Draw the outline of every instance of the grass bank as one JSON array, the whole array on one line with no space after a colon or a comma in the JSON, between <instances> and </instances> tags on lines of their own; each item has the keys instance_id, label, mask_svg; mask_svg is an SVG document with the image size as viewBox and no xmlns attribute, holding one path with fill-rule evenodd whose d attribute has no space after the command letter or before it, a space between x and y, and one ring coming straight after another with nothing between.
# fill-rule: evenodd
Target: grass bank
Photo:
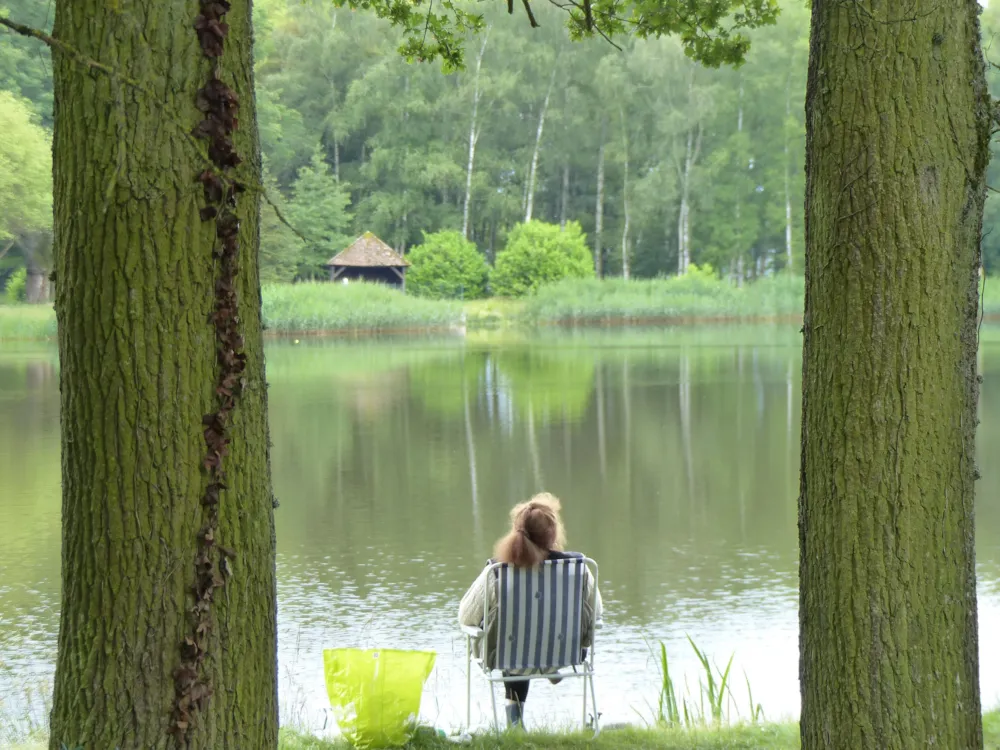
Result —
<instances>
[{"instance_id":1,"label":"grass bank","mask_svg":"<svg viewBox=\"0 0 1000 750\"><path fill-rule=\"evenodd\" d=\"M472 750L568 750L584 747L594 750L722 750L798 750L800 746L798 728L796 723L766 724L744 725L714 728L690 729L643 728L611 729L602 732L596 741L592 741L589 734L559 733L505 733L498 735L480 735L465 743L458 744L429 732L420 732L408 747L414 750L443 750L447 748L463 747ZM350 750L351 746L343 740L327 740L289 731L282 731L279 750ZM995 712L984 716L985 750L1000 750L1000 714Z\"/></svg>"},{"instance_id":2,"label":"grass bank","mask_svg":"<svg viewBox=\"0 0 1000 750\"><path fill-rule=\"evenodd\" d=\"M589 733L510 733L478 735L468 742L459 744L428 732L419 732L409 746L414 750L443 750L449 748L463 747L472 750L569 750L584 747L596 750L638 749L661 750L735 750L739 749L780 750L798 748L798 729L794 724L733 727L714 729L680 730L654 729L614 729L603 731L595 742ZM352 747L344 740L326 740L292 732L283 732L279 746L281 750L348 750Z\"/></svg>"},{"instance_id":3,"label":"grass bank","mask_svg":"<svg viewBox=\"0 0 1000 750\"><path fill-rule=\"evenodd\" d=\"M516 732L478 735L466 742L458 744L429 730L420 730L408 746L412 750L439 750L462 747L472 750L568 750L585 747L595 750L753 750L799 750L800 746L797 723L787 722L681 729L656 727L644 728L606 729L594 742L587 733ZM354 750L344 739L323 739L306 733L283 729L280 734L279 750ZM992 711L983 716L984 750L1000 750L1000 711ZM11 750L45 750L48 744L41 732L32 736L0 745Z\"/></svg>"}]
</instances>

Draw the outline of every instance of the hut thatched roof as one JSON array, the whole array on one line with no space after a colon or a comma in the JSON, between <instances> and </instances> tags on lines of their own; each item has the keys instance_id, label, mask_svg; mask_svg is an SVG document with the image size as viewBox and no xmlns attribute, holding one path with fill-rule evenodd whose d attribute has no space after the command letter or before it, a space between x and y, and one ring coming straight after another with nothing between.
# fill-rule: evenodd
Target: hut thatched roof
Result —
<instances>
[{"instance_id":1,"label":"hut thatched roof","mask_svg":"<svg viewBox=\"0 0 1000 750\"><path fill-rule=\"evenodd\" d=\"M366 232L347 248L332 258L326 263L326 267L407 267L410 263L370 232Z\"/></svg>"}]
</instances>

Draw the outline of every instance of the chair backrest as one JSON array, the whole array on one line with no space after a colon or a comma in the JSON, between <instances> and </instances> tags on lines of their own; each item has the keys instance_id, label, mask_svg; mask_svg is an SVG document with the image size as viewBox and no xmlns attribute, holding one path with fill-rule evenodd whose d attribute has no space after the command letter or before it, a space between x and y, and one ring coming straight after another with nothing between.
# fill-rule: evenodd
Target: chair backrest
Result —
<instances>
[{"instance_id":1,"label":"chair backrest","mask_svg":"<svg viewBox=\"0 0 1000 750\"><path fill-rule=\"evenodd\" d=\"M556 669L583 664L581 637L584 597L584 585L587 569L583 558L547 560L536 568L529 569L500 564L494 568L497 579L497 634L495 662L489 667L502 670L525 669Z\"/></svg>"}]
</instances>

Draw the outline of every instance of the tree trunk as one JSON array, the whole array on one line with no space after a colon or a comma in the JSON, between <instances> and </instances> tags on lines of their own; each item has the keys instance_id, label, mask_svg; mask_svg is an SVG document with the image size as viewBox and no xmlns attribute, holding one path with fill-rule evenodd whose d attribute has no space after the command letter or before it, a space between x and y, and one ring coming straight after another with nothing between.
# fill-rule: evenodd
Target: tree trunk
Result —
<instances>
[{"instance_id":1,"label":"tree trunk","mask_svg":"<svg viewBox=\"0 0 1000 750\"><path fill-rule=\"evenodd\" d=\"M695 127L688 130L686 137L686 145L683 166L681 172L681 200L678 215L678 274L685 274L690 263L690 193L691 175L700 153L702 134L702 127L699 122Z\"/></svg>"},{"instance_id":2,"label":"tree trunk","mask_svg":"<svg viewBox=\"0 0 1000 750\"><path fill-rule=\"evenodd\" d=\"M25 302L32 304L37 304L45 301L44 297L45 291L45 276L44 271L29 268L26 275L25 292Z\"/></svg>"},{"instance_id":3,"label":"tree trunk","mask_svg":"<svg viewBox=\"0 0 1000 750\"><path fill-rule=\"evenodd\" d=\"M334 138L334 175L336 182L340 183L340 154L339 139Z\"/></svg>"},{"instance_id":4,"label":"tree trunk","mask_svg":"<svg viewBox=\"0 0 1000 750\"><path fill-rule=\"evenodd\" d=\"M598 160L595 218L595 246L594 255L595 269L597 278L603 278L603 258L602 243L604 188L605 170L605 151L606 121L602 119Z\"/></svg>"},{"instance_id":5,"label":"tree trunk","mask_svg":"<svg viewBox=\"0 0 1000 750\"><path fill-rule=\"evenodd\" d=\"M786 82L786 116L784 142L785 171L784 176L785 208L785 233L786 255L786 269L793 270L792 223L792 202L790 180L791 182L791 160L788 133L788 121L791 117L791 74L789 73Z\"/></svg>"},{"instance_id":6,"label":"tree trunk","mask_svg":"<svg viewBox=\"0 0 1000 750\"><path fill-rule=\"evenodd\" d=\"M541 107L532 157L529 172L525 218L525 223L530 222L532 217L538 161L545 119L557 70L557 64L554 63L547 91Z\"/></svg>"},{"instance_id":7,"label":"tree trunk","mask_svg":"<svg viewBox=\"0 0 1000 750\"><path fill-rule=\"evenodd\" d=\"M623 183L623 220L622 243L622 275L625 280L630 279L629 250L629 241L630 218L628 193L629 189L629 147L626 116L622 107L621 114L623 133L624 164Z\"/></svg>"},{"instance_id":8,"label":"tree trunk","mask_svg":"<svg viewBox=\"0 0 1000 750\"><path fill-rule=\"evenodd\" d=\"M914 0L900 20L900 6L867 0L847 4L822 1L813 5L807 103L806 280L800 497L800 657L803 749L982 748L980 711L973 517L977 385L977 277L991 114L974 0Z\"/></svg>"},{"instance_id":9,"label":"tree trunk","mask_svg":"<svg viewBox=\"0 0 1000 750\"><path fill-rule=\"evenodd\" d=\"M678 250L677 254L678 262L677 271L678 275L682 275L686 272L689 261L689 255L686 243L687 232L686 231L688 206L688 198L686 189L682 186L680 206L678 211L677 234L677 244Z\"/></svg>"},{"instance_id":10,"label":"tree trunk","mask_svg":"<svg viewBox=\"0 0 1000 750\"><path fill-rule=\"evenodd\" d=\"M686 273L690 260L690 190L693 170L700 156L703 128L700 119L696 124L689 128L686 133L683 162L678 167L680 186L680 205L678 213L678 275ZM691 110L695 109L694 94L694 76L695 68L693 63L689 69L688 92L688 103Z\"/></svg>"},{"instance_id":11,"label":"tree trunk","mask_svg":"<svg viewBox=\"0 0 1000 750\"><path fill-rule=\"evenodd\" d=\"M568 161L563 165L562 186L560 210L560 227L564 230L566 225L568 212L569 189L570 183L570 166Z\"/></svg>"},{"instance_id":12,"label":"tree trunk","mask_svg":"<svg viewBox=\"0 0 1000 750\"><path fill-rule=\"evenodd\" d=\"M408 236L408 209L404 208L403 214L401 218L401 230L398 243L396 248L396 252L401 255L405 254ZM406 204L407 198L407 191L404 191L403 195L404 205Z\"/></svg>"},{"instance_id":13,"label":"tree trunk","mask_svg":"<svg viewBox=\"0 0 1000 750\"><path fill-rule=\"evenodd\" d=\"M143 84L141 91L55 51L54 208L62 438L62 601L49 747L164 749L174 747L175 670L181 665L181 642L195 635L191 619L200 539L210 516L201 503L208 484L203 416L217 411L217 337L211 318L216 304L216 223L199 218L206 199L198 178L207 165L191 146L188 134L205 117L195 106L196 96L212 75L193 26L198 5L187 1L57 0L54 36L89 58L110 64ZM215 540L235 552L228 566L213 563L211 573L226 581L213 600L201 674L213 691L187 731L187 749L277 747L275 550L257 259L259 204L254 190L238 199L240 267L235 279L246 360L245 384L229 419L229 448ZM261 179L253 92L250 3L237 0L225 19L229 26L220 76L240 98L240 127L234 134L235 148L245 161L235 174L247 183Z\"/></svg>"},{"instance_id":14,"label":"tree trunk","mask_svg":"<svg viewBox=\"0 0 1000 750\"><path fill-rule=\"evenodd\" d=\"M742 140L738 140L737 144L739 148L737 159L737 184L735 208L736 231L737 235L735 251L736 257L740 259L739 267L742 267L742 256L745 251L744 242L744 234L742 230L741 206L744 186L745 170L746 166L743 159ZM744 113L743 106L744 82L741 74L738 99L737 134L742 134ZM738 285L742 286L742 277Z\"/></svg>"},{"instance_id":15,"label":"tree trunk","mask_svg":"<svg viewBox=\"0 0 1000 750\"><path fill-rule=\"evenodd\" d=\"M468 239L469 218L472 186L472 179L476 145L479 137L478 114L478 107L481 96L480 85L480 75L482 63L489 36L491 26L487 26L476 62L474 77L473 105L468 142L468 153L465 196L463 204L463 225L462 232L464 238Z\"/></svg>"},{"instance_id":16,"label":"tree trunk","mask_svg":"<svg viewBox=\"0 0 1000 750\"><path fill-rule=\"evenodd\" d=\"M34 232L21 236L19 243L19 248L26 261L25 301L32 304L37 304L49 301L49 292L48 277L52 268L52 255L53 239L51 234L47 232Z\"/></svg>"}]
</instances>

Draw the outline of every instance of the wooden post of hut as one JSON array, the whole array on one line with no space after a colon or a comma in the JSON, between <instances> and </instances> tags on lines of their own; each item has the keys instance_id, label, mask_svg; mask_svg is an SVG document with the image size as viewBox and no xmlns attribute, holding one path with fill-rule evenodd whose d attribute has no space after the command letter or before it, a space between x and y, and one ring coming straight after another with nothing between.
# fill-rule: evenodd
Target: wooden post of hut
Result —
<instances>
[{"instance_id":1,"label":"wooden post of hut","mask_svg":"<svg viewBox=\"0 0 1000 750\"><path fill-rule=\"evenodd\" d=\"M370 232L366 232L347 248L329 260L325 265L329 270L331 281L362 281L387 284L402 289L405 293L405 275L410 263Z\"/></svg>"}]
</instances>

